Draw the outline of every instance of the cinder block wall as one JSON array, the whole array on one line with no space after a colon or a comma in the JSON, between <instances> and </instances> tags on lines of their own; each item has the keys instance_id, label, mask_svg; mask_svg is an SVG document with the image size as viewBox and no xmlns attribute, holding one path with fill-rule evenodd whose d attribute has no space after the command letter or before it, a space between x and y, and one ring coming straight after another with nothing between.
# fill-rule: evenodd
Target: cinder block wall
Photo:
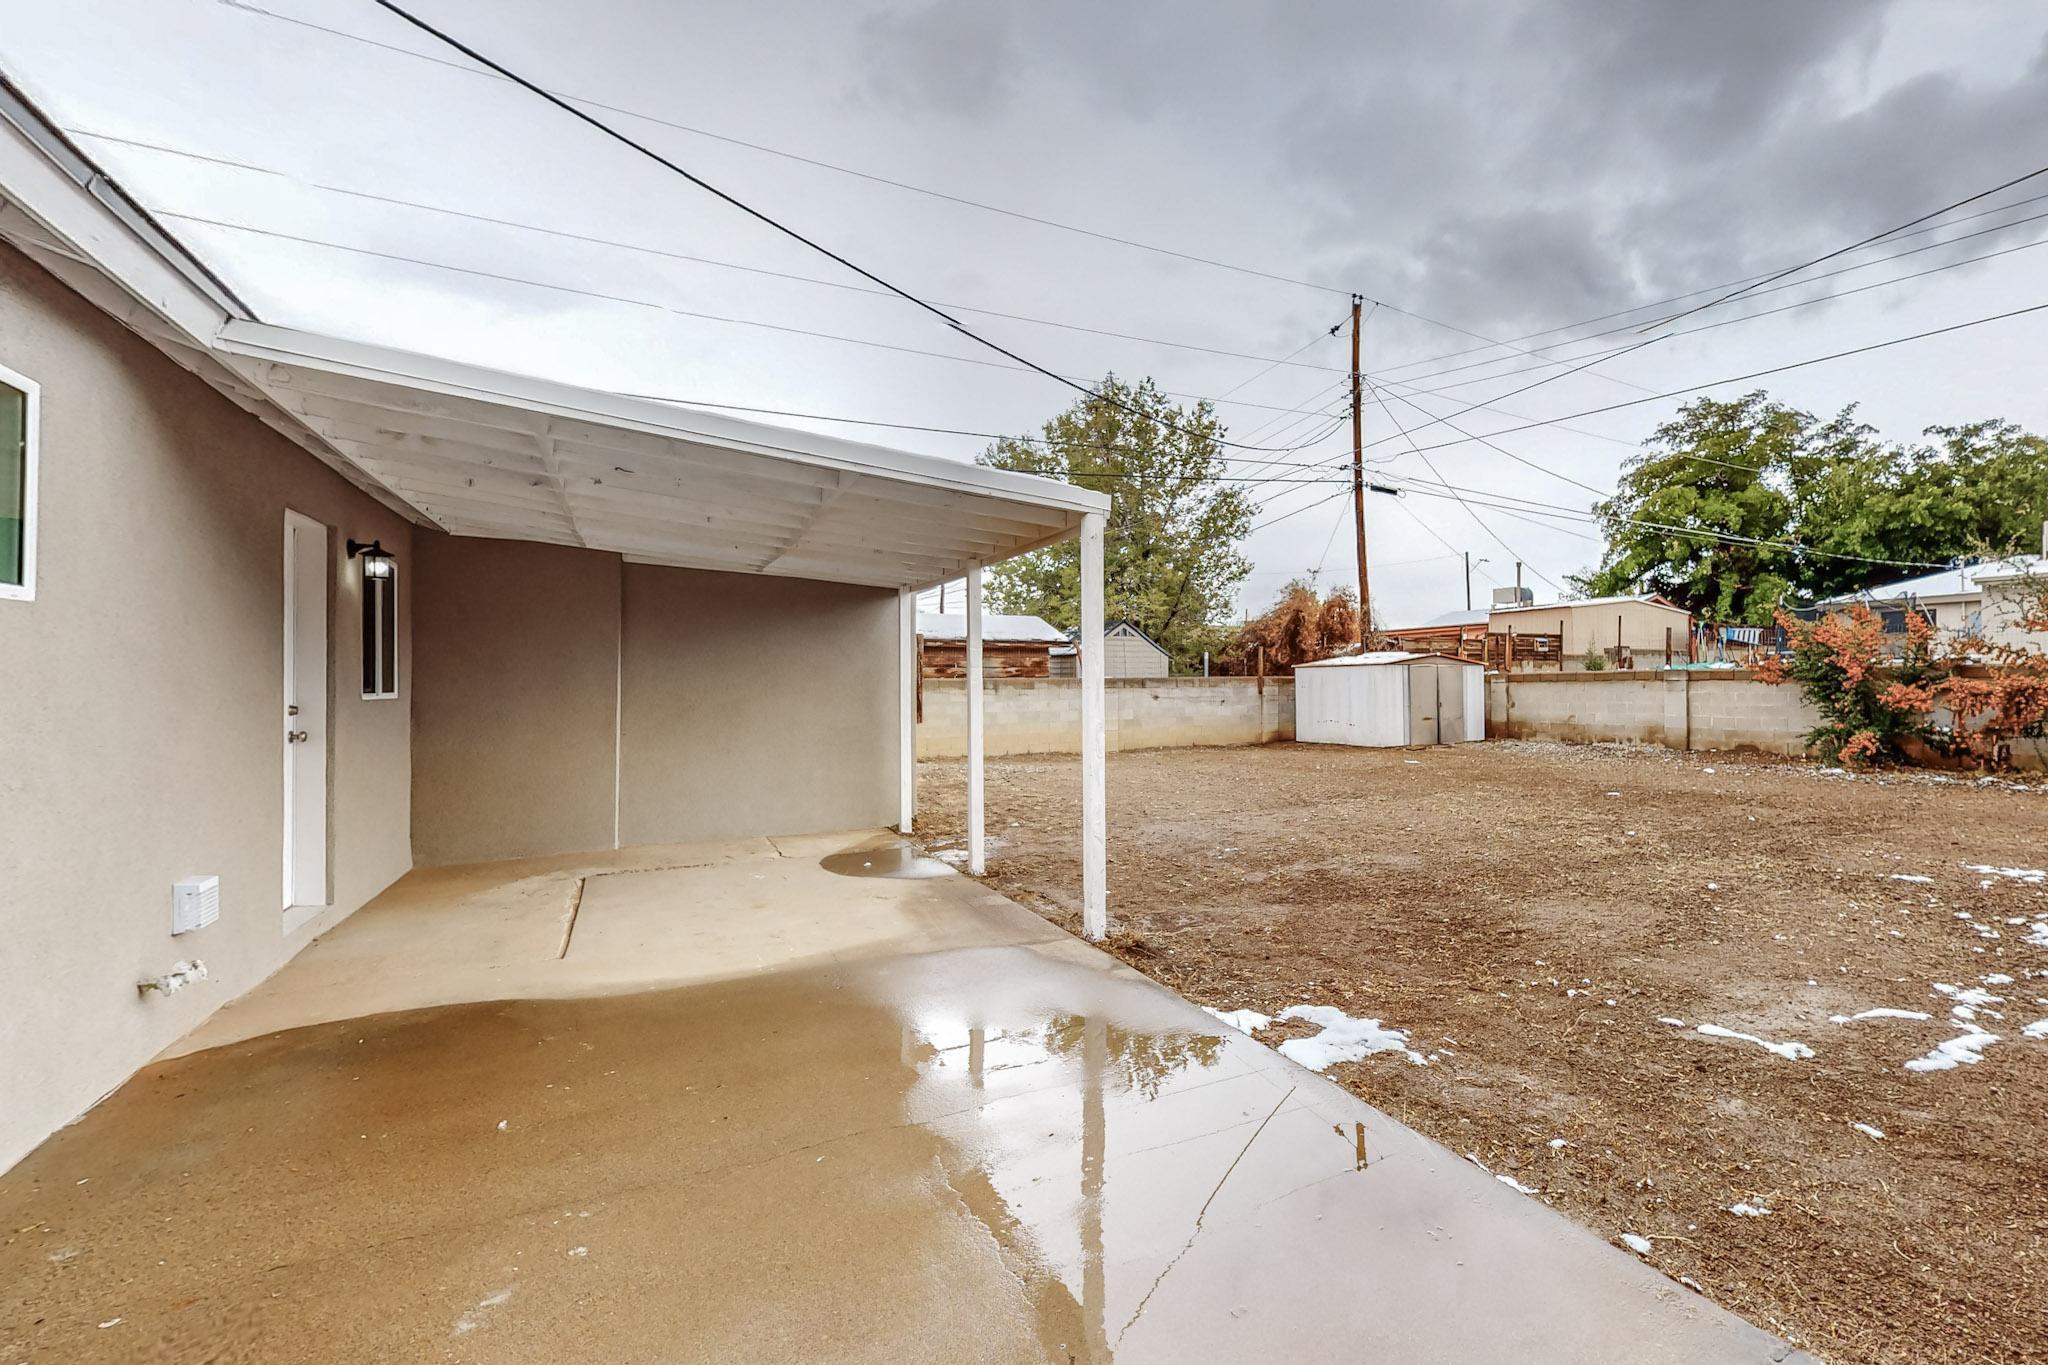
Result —
<instances>
[{"instance_id":1,"label":"cinder block wall","mask_svg":"<svg viewBox=\"0 0 2048 1365\"><path fill-rule=\"evenodd\" d=\"M1294 689L1292 679L1258 679L1179 677L1150 679L1112 679L1105 682L1107 747L1111 750L1270 743L1294 738ZM986 755L1079 752L1080 686L1078 678L988 679L984 702ZM963 680L924 680L922 721L917 729L918 758L962 757L965 753L966 690Z\"/></svg>"},{"instance_id":2,"label":"cinder block wall","mask_svg":"<svg viewBox=\"0 0 2048 1365\"><path fill-rule=\"evenodd\" d=\"M1763 683L1746 670L1673 670L1593 673L1489 675L1488 683L1488 737L1655 743L1682 750L1752 750L1789 756L1805 752L1804 736L1820 722L1817 713L1795 686Z\"/></svg>"}]
</instances>

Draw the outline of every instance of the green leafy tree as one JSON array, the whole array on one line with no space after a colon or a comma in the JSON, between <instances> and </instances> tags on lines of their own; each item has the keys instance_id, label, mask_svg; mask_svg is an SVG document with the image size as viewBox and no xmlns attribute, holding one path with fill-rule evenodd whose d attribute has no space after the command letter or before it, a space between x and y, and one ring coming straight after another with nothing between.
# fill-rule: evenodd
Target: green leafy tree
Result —
<instances>
[{"instance_id":1,"label":"green leafy tree","mask_svg":"<svg viewBox=\"0 0 2048 1365\"><path fill-rule=\"evenodd\" d=\"M1809 548L1841 556L1944 564L1956 558L2002 555L2033 546L2048 515L2048 442L2008 422L1983 421L1959 427L1933 427L1924 434L1932 440L1914 445L1867 449L1830 467L1791 470L1797 539ZM1913 572L1818 554L1807 558L1799 586L1812 596L1833 596Z\"/></svg>"},{"instance_id":2,"label":"green leafy tree","mask_svg":"<svg viewBox=\"0 0 2048 1365\"><path fill-rule=\"evenodd\" d=\"M1177 672L1197 667L1203 651L1218 649L1235 589L1251 568L1238 547L1250 530L1254 508L1241 489L1218 481L1227 472L1222 427L1206 401L1184 409L1167 398L1150 379L1131 385L1111 375L1097 387L1098 397L1084 397L1045 424L1037 439L1002 438L979 458L984 465L1052 477L1111 495L1105 538L1105 608L1107 619L1129 619L1166 650ZM995 610L1037 615L1066 630L1079 621L1079 548L1070 541L997 565L988 572L988 593Z\"/></svg>"},{"instance_id":3,"label":"green leafy tree","mask_svg":"<svg viewBox=\"0 0 2048 1365\"><path fill-rule=\"evenodd\" d=\"M1846 413L1824 426L1758 392L1730 401L1698 399L1656 430L1643 452L1629 460L1615 495L1594 507L1608 543L1600 566L1572 582L1590 596L1657 592L1709 622L1765 624L1796 581L1797 565L1791 552L1767 546L1715 540L1699 531L1756 541L1783 541L1792 534L1795 508L1780 476L1794 460L1824 467L1827 451L1865 439Z\"/></svg>"},{"instance_id":4,"label":"green leafy tree","mask_svg":"<svg viewBox=\"0 0 2048 1365\"><path fill-rule=\"evenodd\" d=\"M1883 446L1849 407L1826 422L1755 392L1733 400L1697 399L1659 429L1626 468L1616 495L1594 507L1608 541L1600 566L1572 582L1591 596L1649 591L1663 594L1708 621L1768 625L1781 598L1816 599L1850 592L1912 573L1899 564L1938 564L2010 552L2031 545L2048 513L2048 442L2000 420L1928 429L1925 443Z\"/></svg>"}]
</instances>

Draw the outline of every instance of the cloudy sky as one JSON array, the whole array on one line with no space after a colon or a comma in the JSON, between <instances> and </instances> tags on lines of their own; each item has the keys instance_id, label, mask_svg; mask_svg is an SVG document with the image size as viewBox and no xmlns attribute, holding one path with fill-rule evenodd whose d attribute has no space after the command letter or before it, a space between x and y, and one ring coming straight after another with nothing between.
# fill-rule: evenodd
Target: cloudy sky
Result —
<instances>
[{"instance_id":1,"label":"cloudy sky","mask_svg":"<svg viewBox=\"0 0 2048 1365\"><path fill-rule=\"evenodd\" d=\"M2047 176L1957 211L1975 218L1828 262L1831 277L1683 319L1674 338L1519 394L1572 359L1643 338L1633 327L1695 303L1610 314L1794 264L2048 164L2048 9L2015 0L1718 0L1711 4L1432 2L1034 4L843 0L409 0L414 12L679 161L707 180L920 295L1029 359L1071 376L1151 375L1170 392L1217 397L1266 507L1244 600L1256 609L1295 573L1353 582L1347 505L1323 463L1346 453L1343 340L1326 336L1356 290L1371 299L1364 362L1384 401L1367 406L1368 455L1390 482L1435 481L1368 506L1376 608L1393 625L1462 605L1459 551L1471 551L1480 595L1524 559L1539 595L1598 557L1584 522L1461 505L1441 485L1583 510L1676 399L1572 414L2048 301ZM1072 393L995 356L516 88L490 77L368 0L0 0L0 64L267 319L629 393L980 432L1031 431ZM1888 436L1907 439L1929 424L2000 415L2048 430L2044 312L1761 380L1783 399L1823 412L1853 401ZM985 443L972 437L776 418L967 460ZM1480 446L1432 417L1479 435L1548 422Z\"/></svg>"}]
</instances>

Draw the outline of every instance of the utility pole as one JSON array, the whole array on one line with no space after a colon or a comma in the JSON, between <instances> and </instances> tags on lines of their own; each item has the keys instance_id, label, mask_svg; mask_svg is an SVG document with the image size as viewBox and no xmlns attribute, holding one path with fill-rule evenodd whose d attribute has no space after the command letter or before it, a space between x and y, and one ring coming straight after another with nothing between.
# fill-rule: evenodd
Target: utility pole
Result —
<instances>
[{"instance_id":1,"label":"utility pole","mask_svg":"<svg viewBox=\"0 0 2048 1365\"><path fill-rule=\"evenodd\" d=\"M1353 462L1352 466L1361 641L1361 649L1370 649L1373 636L1364 515L1363 445L1361 367L1361 324L1362 296L1353 293L1351 310L1351 418L1353 445Z\"/></svg>"},{"instance_id":2,"label":"utility pole","mask_svg":"<svg viewBox=\"0 0 2048 1365\"><path fill-rule=\"evenodd\" d=\"M1463 552L1465 584L1465 609L1469 613L1472 609L1471 586L1471 558L1469 550Z\"/></svg>"}]
</instances>

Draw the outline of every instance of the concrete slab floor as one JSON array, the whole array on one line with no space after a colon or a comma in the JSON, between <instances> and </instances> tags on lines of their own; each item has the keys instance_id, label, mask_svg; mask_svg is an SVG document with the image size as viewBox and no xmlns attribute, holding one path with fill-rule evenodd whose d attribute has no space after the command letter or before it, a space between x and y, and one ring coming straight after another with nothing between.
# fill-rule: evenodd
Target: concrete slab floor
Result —
<instances>
[{"instance_id":1,"label":"concrete slab floor","mask_svg":"<svg viewBox=\"0 0 2048 1365\"><path fill-rule=\"evenodd\" d=\"M844 837L728 848L685 869L651 851L411 877L199 1034L200 1050L159 1061L0 1180L0 1359L30 1361L1280 1360L1758 1362L1788 1359L1785 1346L969 879L834 877L818 859L858 841ZM622 876L583 902L564 957L561 920L575 879L634 865L673 869Z\"/></svg>"}]
</instances>

